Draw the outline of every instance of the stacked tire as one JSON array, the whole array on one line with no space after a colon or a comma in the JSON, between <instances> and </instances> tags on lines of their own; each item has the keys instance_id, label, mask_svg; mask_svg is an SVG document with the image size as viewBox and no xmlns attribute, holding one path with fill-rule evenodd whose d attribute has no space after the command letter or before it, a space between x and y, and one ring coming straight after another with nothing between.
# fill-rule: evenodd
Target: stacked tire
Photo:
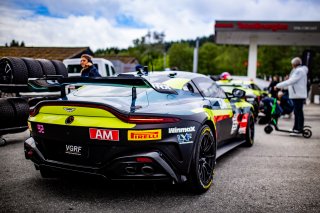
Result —
<instances>
[{"instance_id":1,"label":"stacked tire","mask_svg":"<svg viewBox=\"0 0 320 213\"><path fill-rule=\"evenodd\" d=\"M0 125L0 129L15 127L27 126L27 121L29 114L29 107L28 103L25 99L21 98L4 98L0 99L0 114L1 120Z\"/></svg>"},{"instance_id":2,"label":"stacked tire","mask_svg":"<svg viewBox=\"0 0 320 213\"><path fill-rule=\"evenodd\" d=\"M40 78L46 75L60 75L64 77L68 77L68 72L65 66L62 62L58 60L38 59L26 58L8 57L4 57L0 59L0 84L27 84L29 78Z\"/></svg>"}]
</instances>

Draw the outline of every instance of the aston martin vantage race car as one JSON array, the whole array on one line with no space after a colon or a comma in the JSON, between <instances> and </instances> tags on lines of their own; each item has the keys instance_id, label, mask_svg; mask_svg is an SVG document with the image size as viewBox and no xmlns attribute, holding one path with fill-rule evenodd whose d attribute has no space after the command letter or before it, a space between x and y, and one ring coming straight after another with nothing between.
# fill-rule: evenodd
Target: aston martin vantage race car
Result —
<instances>
[{"instance_id":1,"label":"aston martin vantage race car","mask_svg":"<svg viewBox=\"0 0 320 213\"><path fill-rule=\"evenodd\" d=\"M164 180L173 183L186 183L194 192L201 193L207 191L212 184L216 159L226 152L239 145L252 146L254 142L254 129L253 106L243 99L245 92L239 89L234 89L231 95L227 96L223 90L212 80L208 77L200 74L180 71L164 71L162 72L140 72L136 74L121 74L116 77L96 78L82 78L74 77L53 79L34 79L29 81L29 86L33 91L40 90L53 91L59 89L61 93L61 98L57 100L47 100L39 102L31 111L28 123L32 135L24 142L24 150L26 159L30 159L43 177L51 177L67 173L81 173L100 176L110 180L150 180L157 181Z\"/></svg>"},{"instance_id":2,"label":"aston martin vantage race car","mask_svg":"<svg viewBox=\"0 0 320 213\"><path fill-rule=\"evenodd\" d=\"M246 92L246 98L245 96L246 101L252 104L254 108L254 112L255 120L258 116L259 112L260 101L265 97L269 96L268 92L265 91L259 88L260 87L253 82L254 81L233 80L220 80L215 82L226 92L231 92L235 88L240 88Z\"/></svg>"}]
</instances>

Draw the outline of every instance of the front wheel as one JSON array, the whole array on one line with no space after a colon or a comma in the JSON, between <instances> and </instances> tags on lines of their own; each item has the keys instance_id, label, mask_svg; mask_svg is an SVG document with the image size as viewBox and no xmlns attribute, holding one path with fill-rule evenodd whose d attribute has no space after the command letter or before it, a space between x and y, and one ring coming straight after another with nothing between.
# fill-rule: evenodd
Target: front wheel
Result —
<instances>
[{"instance_id":1,"label":"front wheel","mask_svg":"<svg viewBox=\"0 0 320 213\"><path fill-rule=\"evenodd\" d=\"M195 150L193 158L191 164L189 179L189 185L191 190L196 193L204 193L209 189L212 184L213 180L214 169L216 161L216 142L211 130L208 125L204 125L200 130L200 135L198 136L194 146Z\"/></svg>"}]
</instances>

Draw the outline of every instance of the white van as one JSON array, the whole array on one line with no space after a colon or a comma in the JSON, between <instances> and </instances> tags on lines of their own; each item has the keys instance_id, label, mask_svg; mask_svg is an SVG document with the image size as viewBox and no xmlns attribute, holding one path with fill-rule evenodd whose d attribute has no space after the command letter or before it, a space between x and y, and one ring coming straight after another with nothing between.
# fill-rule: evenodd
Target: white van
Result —
<instances>
[{"instance_id":1,"label":"white van","mask_svg":"<svg viewBox=\"0 0 320 213\"><path fill-rule=\"evenodd\" d=\"M102 77L113 76L117 73L116 72L113 63L105 59L101 58L93 58L93 60L92 60L94 65L98 70L98 71ZM71 59L67 59L63 60L63 62L67 68L68 72L68 76L80 76L80 72L82 68L80 65L80 58L75 58Z\"/></svg>"}]
</instances>

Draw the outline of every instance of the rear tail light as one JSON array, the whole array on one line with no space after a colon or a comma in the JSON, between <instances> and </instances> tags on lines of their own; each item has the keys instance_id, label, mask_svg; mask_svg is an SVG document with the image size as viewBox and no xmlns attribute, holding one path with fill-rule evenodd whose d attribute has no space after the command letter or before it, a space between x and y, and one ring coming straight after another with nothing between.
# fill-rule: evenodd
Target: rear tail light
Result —
<instances>
[{"instance_id":1,"label":"rear tail light","mask_svg":"<svg viewBox=\"0 0 320 213\"><path fill-rule=\"evenodd\" d=\"M32 108L30 108L29 113L30 117L33 117L37 115L39 111L40 110L36 107Z\"/></svg>"},{"instance_id":2,"label":"rear tail light","mask_svg":"<svg viewBox=\"0 0 320 213\"><path fill-rule=\"evenodd\" d=\"M151 163L154 161L150 158L146 157L137 157L136 160L136 162L143 163Z\"/></svg>"},{"instance_id":3,"label":"rear tail light","mask_svg":"<svg viewBox=\"0 0 320 213\"><path fill-rule=\"evenodd\" d=\"M129 116L126 121L126 122L131 123L144 124L161 123L172 123L179 122L180 120L179 118L163 117L157 117L139 116Z\"/></svg>"}]
</instances>

